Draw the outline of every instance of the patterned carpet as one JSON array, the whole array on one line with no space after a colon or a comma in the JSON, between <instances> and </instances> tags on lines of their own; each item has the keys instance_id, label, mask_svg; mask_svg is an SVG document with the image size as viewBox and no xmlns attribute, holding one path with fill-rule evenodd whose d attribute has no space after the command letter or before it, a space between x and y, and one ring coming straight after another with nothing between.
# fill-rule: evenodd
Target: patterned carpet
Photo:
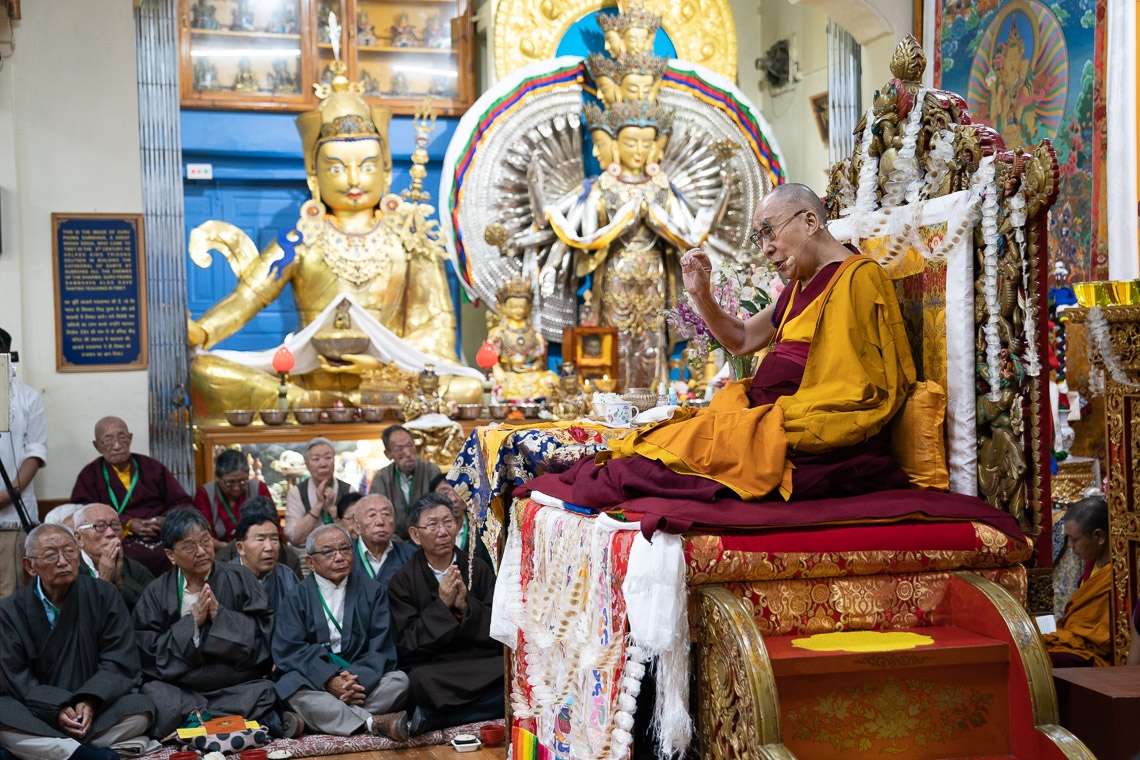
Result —
<instances>
[{"instance_id":1,"label":"patterned carpet","mask_svg":"<svg viewBox=\"0 0 1140 760\"><path fill-rule=\"evenodd\" d=\"M448 744L457 735L466 733L478 735L482 725L503 725L503 719L484 721L426 733L416 737L405 743L399 743L385 737L362 734L346 737L326 735L305 735L298 739L277 739L265 748L272 752L282 750L289 753L287 757L300 758L378 750L386 750ZM154 753L144 756L139 760L164 760L180 748L171 746Z\"/></svg>"}]
</instances>

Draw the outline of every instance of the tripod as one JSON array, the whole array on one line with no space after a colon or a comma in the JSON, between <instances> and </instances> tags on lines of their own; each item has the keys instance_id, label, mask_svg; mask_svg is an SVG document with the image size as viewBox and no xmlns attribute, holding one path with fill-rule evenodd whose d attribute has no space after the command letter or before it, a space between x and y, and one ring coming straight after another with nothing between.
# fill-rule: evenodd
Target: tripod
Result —
<instances>
[{"instance_id":1,"label":"tripod","mask_svg":"<svg viewBox=\"0 0 1140 760\"><path fill-rule=\"evenodd\" d=\"M20 494L16 489L1 458L0 460L0 477L12 503L16 510L22 529L25 534L30 533L35 524L29 519L26 508ZM0 432L0 436L4 435Z\"/></svg>"}]
</instances>

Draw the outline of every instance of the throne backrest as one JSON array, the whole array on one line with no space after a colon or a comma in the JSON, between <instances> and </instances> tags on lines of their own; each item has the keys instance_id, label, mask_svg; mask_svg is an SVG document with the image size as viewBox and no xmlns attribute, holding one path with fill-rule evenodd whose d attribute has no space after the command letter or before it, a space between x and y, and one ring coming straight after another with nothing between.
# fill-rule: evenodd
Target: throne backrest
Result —
<instances>
[{"instance_id":1,"label":"throne backrest","mask_svg":"<svg viewBox=\"0 0 1140 760\"><path fill-rule=\"evenodd\" d=\"M1007 150L998 132L972 121L963 99L955 93L921 87L926 55L909 35L897 48L891 62L892 78L875 96L874 103L857 125L854 154L832 166L827 196L833 236L857 244L865 254L879 261L894 278L920 380L933 380L947 389L947 438L952 491L976 494L1014 515L1030 536L1040 532L1042 510L1048 509L1050 433L1047 420L1046 240L1048 210L1058 194L1058 165L1050 140L1042 140L1036 147Z\"/></svg>"}]
</instances>

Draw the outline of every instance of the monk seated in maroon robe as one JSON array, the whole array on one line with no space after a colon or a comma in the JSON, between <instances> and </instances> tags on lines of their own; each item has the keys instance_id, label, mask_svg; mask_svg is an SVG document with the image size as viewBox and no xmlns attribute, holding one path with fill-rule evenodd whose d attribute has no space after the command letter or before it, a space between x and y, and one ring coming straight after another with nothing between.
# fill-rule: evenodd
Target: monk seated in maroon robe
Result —
<instances>
[{"instance_id":1,"label":"monk seated in maroon robe","mask_svg":"<svg viewBox=\"0 0 1140 760\"><path fill-rule=\"evenodd\" d=\"M502 717L504 708L503 646L489 636L495 577L490 567L476 556L468 563L468 554L456 551L455 540L459 528L448 497L430 492L413 503L408 515L411 538L420 548L389 581L389 599L399 665L410 678L409 700L414 707L409 727L411 735L448 726Z\"/></svg>"},{"instance_id":2,"label":"monk seated in maroon robe","mask_svg":"<svg viewBox=\"0 0 1140 760\"><path fill-rule=\"evenodd\" d=\"M158 460L131 451L133 436L124 421L116 417L105 417L96 424L94 446L101 456L80 470L69 501L78 504L108 504L117 512L123 525L122 553L140 563L157 577L171 567L159 537L166 514L173 509L193 506L193 501L169 470Z\"/></svg>"},{"instance_id":3,"label":"monk seated in maroon robe","mask_svg":"<svg viewBox=\"0 0 1140 760\"><path fill-rule=\"evenodd\" d=\"M886 425L901 406L916 376L892 283L880 266L835 240L826 228L826 210L819 198L804 185L788 184L775 188L756 208L752 241L790 283L775 303L745 321L727 312L713 299L710 286L711 263L706 253L694 248L681 259L685 286L713 334L729 352L742 356L770 347L753 379L731 385L716 395L709 410L678 410L673 418L611 444L614 450L601 467L584 460L562 478L573 486L572 504L598 508L616 506L636 496L658 496L708 501L733 494L747 500L770 498L807 499L908 487L907 477L891 457Z\"/></svg>"}]
</instances>

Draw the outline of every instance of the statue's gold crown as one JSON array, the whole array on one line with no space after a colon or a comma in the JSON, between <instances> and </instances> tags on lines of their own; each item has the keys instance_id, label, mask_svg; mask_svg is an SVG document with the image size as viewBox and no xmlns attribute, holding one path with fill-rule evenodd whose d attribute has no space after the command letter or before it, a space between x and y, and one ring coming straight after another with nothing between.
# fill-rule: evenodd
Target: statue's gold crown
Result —
<instances>
[{"instance_id":1,"label":"statue's gold crown","mask_svg":"<svg viewBox=\"0 0 1140 760\"><path fill-rule=\"evenodd\" d=\"M498 304L501 306L510 298L519 297L524 298L533 303L534 293L532 285L526 278L521 275L517 275L501 285L496 294Z\"/></svg>"},{"instance_id":2,"label":"statue's gold crown","mask_svg":"<svg viewBox=\"0 0 1140 760\"><path fill-rule=\"evenodd\" d=\"M387 108L371 106L360 97L364 87L358 82L350 82L346 76L347 68L344 62L338 59L329 66L335 76L330 84L315 84L314 88L321 102L316 110L297 116L296 123L303 144L307 173L311 175L315 172L316 153L322 143L330 141L374 138L380 140L386 172L391 170L390 150L387 135L392 112Z\"/></svg>"},{"instance_id":3,"label":"statue's gold crown","mask_svg":"<svg viewBox=\"0 0 1140 760\"><path fill-rule=\"evenodd\" d=\"M640 0L630 0L625 3L618 3L622 12L617 15L599 14L597 18L599 25L603 32L615 31L621 36L627 29L640 27L647 29L651 38L661 27L663 17L647 9Z\"/></svg>"},{"instance_id":4,"label":"statue's gold crown","mask_svg":"<svg viewBox=\"0 0 1140 760\"><path fill-rule=\"evenodd\" d=\"M620 84L625 77L632 74L647 74L653 76L655 81L659 81L663 76L668 64L668 58L649 53L626 54L614 59L600 53L591 53L586 59L586 67L592 78L596 81L601 77L606 77Z\"/></svg>"},{"instance_id":5,"label":"statue's gold crown","mask_svg":"<svg viewBox=\"0 0 1140 760\"><path fill-rule=\"evenodd\" d=\"M609 106L603 114L603 124L598 126L616 138L621 130L627 127L654 127L659 135L671 134L673 122L674 112L670 109L648 101L635 102L620 102Z\"/></svg>"},{"instance_id":6,"label":"statue's gold crown","mask_svg":"<svg viewBox=\"0 0 1140 760\"><path fill-rule=\"evenodd\" d=\"M608 132L609 128L606 123L603 109L595 104L589 103L584 106L584 117L587 131L604 130Z\"/></svg>"}]
</instances>

